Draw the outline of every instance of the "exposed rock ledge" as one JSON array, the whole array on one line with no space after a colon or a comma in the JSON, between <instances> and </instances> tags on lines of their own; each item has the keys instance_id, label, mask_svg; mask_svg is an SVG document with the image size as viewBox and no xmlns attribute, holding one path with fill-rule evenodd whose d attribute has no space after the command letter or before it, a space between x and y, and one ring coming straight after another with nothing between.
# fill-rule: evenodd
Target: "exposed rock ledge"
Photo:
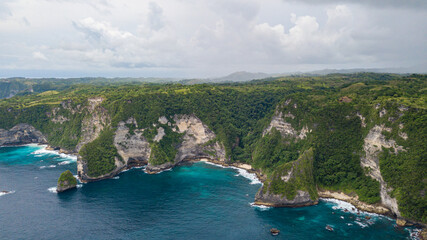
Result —
<instances>
[{"instance_id":1,"label":"exposed rock ledge","mask_svg":"<svg viewBox=\"0 0 427 240\"><path fill-rule=\"evenodd\" d=\"M33 143L41 143L46 144L47 140L45 136L39 131L32 126L28 124L24 123L22 123L15 126L9 130L1 129L0 130L0 146L3 145L21 145Z\"/></svg>"},{"instance_id":2,"label":"exposed rock ledge","mask_svg":"<svg viewBox=\"0 0 427 240\"><path fill-rule=\"evenodd\" d=\"M280 194L273 194L268 192L264 194L261 188L258 192L255 197L255 204L258 205L262 205L276 207L298 207L309 206L318 204L318 200L312 200L309 193L305 191L298 190L296 195L294 199L290 200Z\"/></svg>"},{"instance_id":3,"label":"exposed rock ledge","mask_svg":"<svg viewBox=\"0 0 427 240\"><path fill-rule=\"evenodd\" d=\"M355 197L350 196L342 192L338 192L325 190L320 190L319 189L318 194L320 198L332 198L343 201L348 202L355 206L357 209L368 212L375 213L392 217L394 217L394 216L391 210L379 204L369 204L359 201L357 196Z\"/></svg>"}]
</instances>

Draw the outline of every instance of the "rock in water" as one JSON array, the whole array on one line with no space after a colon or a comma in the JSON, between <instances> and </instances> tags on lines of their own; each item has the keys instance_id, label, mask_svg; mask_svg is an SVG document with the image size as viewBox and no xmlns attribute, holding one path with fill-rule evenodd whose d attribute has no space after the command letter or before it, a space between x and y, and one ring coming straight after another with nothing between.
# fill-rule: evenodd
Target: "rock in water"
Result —
<instances>
[{"instance_id":1,"label":"rock in water","mask_svg":"<svg viewBox=\"0 0 427 240\"><path fill-rule=\"evenodd\" d=\"M273 229L270 229L270 233L274 236L277 236L280 232L281 231L275 228L271 228Z\"/></svg>"},{"instance_id":2,"label":"rock in water","mask_svg":"<svg viewBox=\"0 0 427 240\"><path fill-rule=\"evenodd\" d=\"M401 218L397 218L396 220L396 224L401 227L405 226L407 222L406 221L406 220Z\"/></svg>"},{"instance_id":3,"label":"rock in water","mask_svg":"<svg viewBox=\"0 0 427 240\"><path fill-rule=\"evenodd\" d=\"M61 174L58 180L57 187L57 192L61 192L74 188L76 188L77 182L77 180L69 170L67 170Z\"/></svg>"}]
</instances>

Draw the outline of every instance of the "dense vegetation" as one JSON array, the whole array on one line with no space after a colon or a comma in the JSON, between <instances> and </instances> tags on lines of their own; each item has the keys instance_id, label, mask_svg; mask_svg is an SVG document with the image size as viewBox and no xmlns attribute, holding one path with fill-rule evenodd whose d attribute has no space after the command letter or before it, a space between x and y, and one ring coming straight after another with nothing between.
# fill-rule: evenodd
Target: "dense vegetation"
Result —
<instances>
[{"instance_id":1,"label":"dense vegetation","mask_svg":"<svg viewBox=\"0 0 427 240\"><path fill-rule=\"evenodd\" d=\"M275 194L280 194L285 196L289 200L293 200L297 194L297 190L307 191L310 195L311 200L317 200L317 191L313 174L313 163L314 159L312 147L308 150L303 152L297 161L288 162L281 165L274 169L273 172L267 180L265 184L267 186L269 186L268 190ZM283 175L290 179L286 183L282 179ZM267 188L264 188L264 191L267 191Z\"/></svg>"},{"instance_id":2,"label":"dense vegetation","mask_svg":"<svg viewBox=\"0 0 427 240\"><path fill-rule=\"evenodd\" d=\"M203 84L197 85L129 83L123 84L84 84L68 85L40 79L38 91L7 99L0 100L0 128L10 128L19 123L29 123L46 134L50 144L73 150L81 138L81 121L89 113L82 108L73 114L68 108L60 107L66 102L75 110L79 105L86 106L88 98L102 96L105 100L102 104L111 118L111 129L104 131L98 139L84 147L80 153L88 162L89 176L99 176L114 169L114 157L118 156L113 144L114 129L120 121L125 121L131 117L136 119L139 128L145 128L144 136L150 141L152 149L151 164L158 164L173 161L181 136L171 131L170 127L162 126L167 133L161 141L154 143L153 138L158 132L153 126L161 115L171 119L176 114L196 114L217 136L216 140L224 144L229 161L247 162L272 177L276 170L299 158L301 154L311 148L313 153L313 177L316 185L322 189L339 190L357 194L363 202L375 203L379 201L379 183L366 175L367 171L360 166L360 158L364 156L363 140L374 125L383 125L393 130L383 133L388 139L392 139L406 150L395 154L393 149L384 149L380 157L380 168L386 182L394 189L392 193L399 201L399 209L404 216L426 222L427 199L425 192L427 184L425 174L427 168L426 143L427 75L406 75L359 73L354 74L333 74L325 76L295 76L258 80L243 84ZM304 139L283 136L274 129L263 137L263 132L270 122L276 108L285 114L289 113L294 117L283 117L298 132L305 127L311 130ZM52 122L52 110L68 119L65 123ZM405 140L401 137L403 132L409 137ZM382 118L378 114L385 108ZM41 84L47 84L43 89Z\"/></svg>"},{"instance_id":3,"label":"dense vegetation","mask_svg":"<svg viewBox=\"0 0 427 240\"><path fill-rule=\"evenodd\" d=\"M58 184L62 187L64 187L64 183L67 182L68 184L68 186L75 186L77 184L77 180L69 170L65 170L60 176L58 180Z\"/></svg>"},{"instance_id":4,"label":"dense vegetation","mask_svg":"<svg viewBox=\"0 0 427 240\"><path fill-rule=\"evenodd\" d=\"M79 153L83 159L87 162L88 176L93 177L97 177L103 175L112 171L115 169L115 158L122 160L113 143L114 132L110 129L108 129L103 131L99 137L93 141L83 146Z\"/></svg>"}]
</instances>

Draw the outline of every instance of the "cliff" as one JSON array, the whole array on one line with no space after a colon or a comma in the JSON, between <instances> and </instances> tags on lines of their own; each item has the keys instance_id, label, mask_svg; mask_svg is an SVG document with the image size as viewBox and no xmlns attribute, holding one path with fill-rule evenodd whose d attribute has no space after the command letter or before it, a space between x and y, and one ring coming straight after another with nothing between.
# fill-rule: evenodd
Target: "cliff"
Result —
<instances>
[{"instance_id":1,"label":"cliff","mask_svg":"<svg viewBox=\"0 0 427 240\"><path fill-rule=\"evenodd\" d=\"M365 138L364 141L363 149L365 153L365 156L361 158L361 165L366 168L369 176L376 180L380 183L380 189L381 203L388 208L392 210L393 213L399 217L401 216L398 208L398 204L396 198L390 196L389 191L390 193L393 189L387 185L383 178L381 174L379 160L379 155L382 151L382 148L386 148L388 149L392 148L394 153L396 154L400 151L404 151L402 146L397 145L395 141L391 139L387 140L382 133L383 131L390 132L393 130L382 125L375 125L369 132ZM386 110L381 110L380 114L385 111Z\"/></svg>"},{"instance_id":2,"label":"cliff","mask_svg":"<svg viewBox=\"0 0 427 240\"><path fill-rule=\"evenodd\" d=\"M43 143L43 144L47 143L47 139L46 138L41 132L37 130L32 126L28 124L23 123L15 126L9 130L0 129L0 146L5 145L20 145L34 143Z\"/></svg>"},{"instance_id":3,"label":"cliff","mask_svg":"<svg viewBox=\"0 0 427 240\"><path fill-rule=\"evenodd\" d=\"M267 179L256 195L255 198L255 204L279 207L292 207L305 206L317 204L318 198L313 176L313 150L310 149L306 151L295 161L283 164L277 168Z\"/></svg>"},{"instance_id":4,"label":"cliff","mask_svg":"<svg viewBox=\"0 0 427 240\"><path fill-rule=\"evenodd\" d=\"M159 123L164 125L165 128L171 127L172 131L180 134L181 136L176 146L176 153L172 161L160 164L153 164L153 161L149 161L146 171L150 173L154 173L166 169L170 168L184 161L206 158L223 162L226 162L224 146L220 142L216 141L216 135L198 118L194 115L174 115L172 121L169 121L165 116L159 117ZM158 129L163 129L155 136L154 140L160 143L165 136L163 127L159 127ZM151 159L156 158L155 154L151 154Z\"/></svg>"}]
</instances>

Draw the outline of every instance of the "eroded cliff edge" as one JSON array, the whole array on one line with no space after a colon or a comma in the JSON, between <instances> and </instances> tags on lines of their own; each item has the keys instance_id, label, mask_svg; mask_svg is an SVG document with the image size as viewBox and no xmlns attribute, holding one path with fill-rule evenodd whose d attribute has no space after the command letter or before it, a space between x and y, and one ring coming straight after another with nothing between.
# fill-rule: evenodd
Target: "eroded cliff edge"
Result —
<instances>
[{"instance_id":1,"label":"eroded cliff edge","mask_svg":"<svg viewBox=\"0 0 427 240\"><path fill-rule=\"evenodd\" d=\"M2 129L0 129L0 146L7 145L21 145L35 143L44 144L48 143L46 138L41 132L30 125L25 123L21 123L8 130Z\"/></svg>"},{"instance_id":2,"label":"eroded cliff edge","mask_svg":"<svg viewBox=\"0 0 427 240\"><path fill-rule=\"evenodd\" d=\"M255 198L255 204L260 205L264 205L278 207L294 207L314 205L318 203L318 197L313 175L313 150L310 149L301 154L298 160L284 164L276 168L272 174L267 179L256 195Z\"/></svg>"}]
</instances>

